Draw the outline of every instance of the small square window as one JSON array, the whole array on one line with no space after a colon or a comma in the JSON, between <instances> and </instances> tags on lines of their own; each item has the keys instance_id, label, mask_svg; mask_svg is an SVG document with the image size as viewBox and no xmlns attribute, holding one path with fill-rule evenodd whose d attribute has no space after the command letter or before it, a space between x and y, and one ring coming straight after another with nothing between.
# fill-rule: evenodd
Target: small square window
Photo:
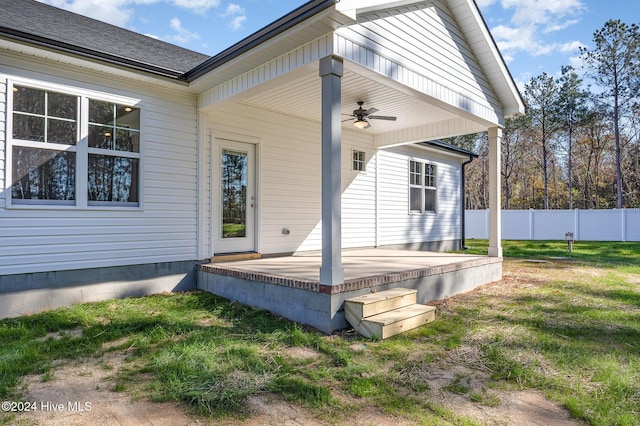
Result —
<instances>
[{"instance_id":1,"label":"small square window","mask_svg":"<svg viewBox=\"0 0 640 426\"><path fill-rule=\"evenodd\" d=\"M357 171L366 171L366 167L365 152L356 150L352 150L352 170Z\"/></svg>"}]
</instances>

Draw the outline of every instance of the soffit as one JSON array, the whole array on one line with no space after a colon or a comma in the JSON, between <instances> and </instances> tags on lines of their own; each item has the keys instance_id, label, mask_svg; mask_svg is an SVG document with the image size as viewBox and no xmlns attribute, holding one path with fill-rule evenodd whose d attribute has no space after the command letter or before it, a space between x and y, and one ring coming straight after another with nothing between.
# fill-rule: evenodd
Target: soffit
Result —
<instances>
[{"instance_id":1,"label":"soffit","mask_svg":"<svg viewBox=\"0 0 640 426\"><path fill-rule=\"evenodd\" d=\"M456 117L455 115L384 84L379 80L369 78L345 66L345 71L341 80L342 86L342 111L344 120L349 120L349 115L358 108L357 101L364 101L364 109L375 108L379 110L373 115L397 116L397 121L370 120L371 127L362 131L374 134L383 133L400 129L423 125L427 123L440 122ZM287 75L286 84L276 84L265 90L257 90L242 99L240 103L320 123L322 102L321 89L321 79L318 75L318 70L311 68L293 78ZM343 123L344 128L355 129L351 120Z\"/></svg>"}]
</instances>

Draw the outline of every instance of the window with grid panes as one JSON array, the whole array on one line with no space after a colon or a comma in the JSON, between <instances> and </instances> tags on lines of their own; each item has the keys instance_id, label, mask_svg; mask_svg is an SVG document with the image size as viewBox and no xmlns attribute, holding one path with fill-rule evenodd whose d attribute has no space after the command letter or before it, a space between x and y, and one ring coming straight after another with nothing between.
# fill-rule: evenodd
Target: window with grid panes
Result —
<instances>
[{"instance_id":1,"label":"window with grid panes","mask_svg":"<svg viewBox=\"0 0 640 426\"><path fill-rule=\"evenodd\" d=\"M11 199L12 204L89 206L94 205L117 206L139 206L140 108L91 98L85 96L23 85L15 84L12 89L12 129L10 143L12 152Z\"/></svg>"},{"instance_id":2,"label":"window with grid panes","mask_svg":"<svg viewBox=\"0 0 640 426\"><path fill-rule=\"evenodd\" d=\"M436 165L420 161L410 160L409 163L409 209L411 213L433 213L437 211L437 167Z\"/></svg>"},{"instance_id":3,"label":"window with grid panes","mask_svg":"<svg viewBox=\"0 0 640 426\"><path fill-rule=\"evenodd\" d=\"M365 152L356 150L352 150L352 170L357 171L366 171L366 165Z\"/></svg>"}]
</instances>

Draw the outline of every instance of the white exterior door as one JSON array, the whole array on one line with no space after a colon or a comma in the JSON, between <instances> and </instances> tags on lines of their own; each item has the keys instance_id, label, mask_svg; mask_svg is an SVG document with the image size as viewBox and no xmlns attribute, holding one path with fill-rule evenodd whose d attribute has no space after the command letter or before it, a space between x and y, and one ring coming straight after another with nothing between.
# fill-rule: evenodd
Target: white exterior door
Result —
<instances>
[{"instance_id":1,"label":"white exterior door","mask_svg":"<svg viewBox=\"0 0 640 426\"><path fill-rule=\"evenodd\" d=\"M223 139L216 139L215 147L216 157L214 161L213 186L215 194L214 199L214 253L252 252L256 250L256 214L257 206L255 145L251 144Z\"/></svg>"}]
</instances>

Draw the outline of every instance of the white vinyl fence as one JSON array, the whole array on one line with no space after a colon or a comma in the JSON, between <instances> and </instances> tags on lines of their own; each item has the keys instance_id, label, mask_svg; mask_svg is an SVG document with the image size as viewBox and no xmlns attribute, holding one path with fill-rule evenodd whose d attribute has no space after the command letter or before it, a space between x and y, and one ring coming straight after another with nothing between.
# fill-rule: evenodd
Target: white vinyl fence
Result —
<instances>
[{"instance_id":1,"label":"white vinyl fence","mask_svg":"<svg viewBox=\"0 0 640 426\"><path fill-rule=\"evenodd\" d=\"M573 232L574 240L591 241L640 241L640 209L586 210L502 210L501 222L502 239L509 240L564 240L566 232ZM489 239L489 210L466 210L465 215L465 238Z\"/></svg>"}]
</instances>

